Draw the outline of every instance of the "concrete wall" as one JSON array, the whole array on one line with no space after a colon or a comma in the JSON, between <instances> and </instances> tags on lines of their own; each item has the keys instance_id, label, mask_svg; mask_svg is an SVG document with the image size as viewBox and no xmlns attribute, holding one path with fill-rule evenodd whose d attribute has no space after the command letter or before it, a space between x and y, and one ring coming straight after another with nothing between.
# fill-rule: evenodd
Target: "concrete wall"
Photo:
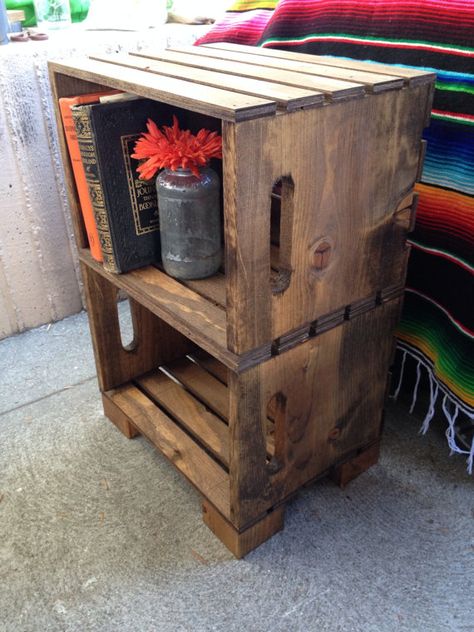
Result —
<instances>
[{"instance_id":1,"label":"concrete wall","mask_svg":"<svg viewBox=\"0 0 474 632\"><path fill-rule=\"evenodd\" d=\"M61 319L82 309L79 275L53 113L46 64L47 58L66 58L93 52L107 52L164 47L168 45L190 44L209 27L168 24L157 29L140 32L88 32L79 28L52 34L49 40L40 42L14 43L0 47L0 223L0 339L25 329Z\"/></svg>"},{"instance_id":2,"label":"concrete wall","mask_svg":"<svg viewBox=\"0 0 474 632\"><path fill-rule=\"evenodd\" d=\"M80 310L82 306L72 247L67 205L52 116L46 72L45 61L28 55L29 42L22 49L20 44L11 44L1 49L0 84L2 99L0 110L0 141L2 149L2 167L0 171L0 215L2 228L0 232L0 337L60 318Z\"/></svg>"}]
</instances>

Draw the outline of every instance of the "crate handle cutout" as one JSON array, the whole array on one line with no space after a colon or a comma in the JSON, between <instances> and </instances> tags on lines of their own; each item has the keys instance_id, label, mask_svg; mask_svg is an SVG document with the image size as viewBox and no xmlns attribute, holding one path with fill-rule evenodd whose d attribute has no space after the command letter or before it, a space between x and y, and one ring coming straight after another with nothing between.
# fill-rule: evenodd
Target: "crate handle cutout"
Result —
<instances>
[{"instance_id":1,"label":"crate handle cutout","mask_svg":"<svg viewBox=\"0 0 474 632\"><path fill-rule=\"evenodd\" d=\"M271 193L271 220L270 227L271 255L271 289L273 294L281 294L289 287L292 273L291 259L292 249L292 233L294 213L294 182L291 175L285 175L275 181Z\"/></svg>"},{"instance_id":2,"label":"crate handle cutout","mask_svg":"<svg viewBox=\"0 0 474 632\"><path fill-rule=\"evenodd\" d=\"M127 295L122 292L117 292L117 314L122 348L126 351L130 352L135 350L137 346L133 309L130 299Z\"/></svg>"}]
</instances>

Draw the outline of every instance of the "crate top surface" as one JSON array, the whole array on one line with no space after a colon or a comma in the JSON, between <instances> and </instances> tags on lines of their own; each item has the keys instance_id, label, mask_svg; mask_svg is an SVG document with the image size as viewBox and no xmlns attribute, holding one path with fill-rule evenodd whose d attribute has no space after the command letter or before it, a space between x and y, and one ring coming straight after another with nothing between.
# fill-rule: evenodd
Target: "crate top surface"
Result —
<instances>
[{"instance_id":1,"label":"crate top surface","mask_svg":"<svg viewBox=\"0 0 474 632\"><path fill-rule=\"evenodd\" d=\"M436 75L412 69L365 62L224 43L203 46L175 47L154 52L105 55L67 62L50 62L52 71L131 92L225 120L236 122L335 103L342 101L433 82Z\"/></svg>"}]
</instances>

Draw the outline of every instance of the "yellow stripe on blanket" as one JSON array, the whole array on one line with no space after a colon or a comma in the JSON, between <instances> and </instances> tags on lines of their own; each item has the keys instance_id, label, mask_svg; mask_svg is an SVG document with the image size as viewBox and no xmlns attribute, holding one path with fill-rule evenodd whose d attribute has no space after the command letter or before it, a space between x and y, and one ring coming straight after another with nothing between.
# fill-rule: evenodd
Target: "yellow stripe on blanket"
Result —
<instances>
[{"instance_id":1,"label":"yellow stripe on blanket","mask_svg":"<svg viewBox=\"0 0 474 632\"><path fill-rule=\"evenodd\" d=\"M276 6L278 4L278 0L236 0L226 11L236 12L251 11L249 10L264 9L273 10Z\"/></svg>"}]
</instances>

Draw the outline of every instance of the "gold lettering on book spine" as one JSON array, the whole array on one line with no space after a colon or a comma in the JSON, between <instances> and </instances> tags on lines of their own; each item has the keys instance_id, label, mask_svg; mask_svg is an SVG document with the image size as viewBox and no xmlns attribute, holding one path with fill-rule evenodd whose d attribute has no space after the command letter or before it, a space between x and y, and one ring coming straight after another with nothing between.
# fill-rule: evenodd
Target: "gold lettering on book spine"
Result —
<instances>
[{"instance_id":1,"label":"gold lettering on book spine","mask_svg":"<svg viewBox=\"0 0 474 632\"><path fill-rule=\"evenodd\" d=\"M132 167L131 156L133 152L133 146L140 136L139 134L121 136L122 153L125 167L136 235L139 236L159 230L159 220L157 196L155 183L148 182L140 180ZM144 221L141 216L141 211L146 211L149 210L153 211L151 217L147 216L147 221Z\"/></svg>"},{"instance_id":2,"label":"gold lettering on book spine","mask_svg":"<svg viewBox=\"0 0 474 632\"><path fill-rule=\"evenodd\" d=\"M118 271L114 255L108 218L102 186L99 176L96 150L87 107L80 107L73 109L73 115L81 157L83 164L90 197L93 209L99 237L103 258L104 268L111 272L117 273Z\"/></svg>"}]
</instances>

